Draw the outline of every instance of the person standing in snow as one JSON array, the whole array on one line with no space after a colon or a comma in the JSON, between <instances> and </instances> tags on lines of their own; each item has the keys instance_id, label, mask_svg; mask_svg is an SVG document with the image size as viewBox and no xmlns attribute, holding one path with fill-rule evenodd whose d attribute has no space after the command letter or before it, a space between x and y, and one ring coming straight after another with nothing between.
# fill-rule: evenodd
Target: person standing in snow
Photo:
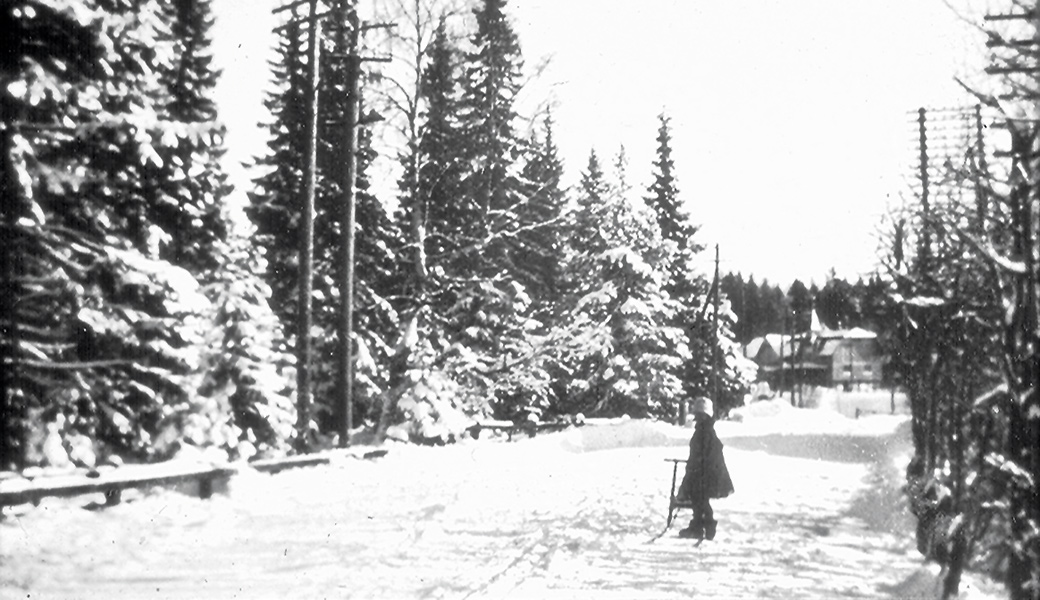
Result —
<instances>
[{"instance_id":1,"label":"person standing in snow","mask_svg":"<svg viewBox=\"0 0 1040 600\"><path fill-rule=\"evenodd\" d=\"M679 537L705 539L712 540L715 536L717 525L709 499L725 497L733 493L734 489L723 455L723 446L714 429L713 406L710 400L702 397L695 400L693 404L693 416L695 420L695 429L690 441L690 452L686 467L685 475L679 489L678 499L692 502L694 515L688 527L679 531Z\"/></svg>"}]
</instances>

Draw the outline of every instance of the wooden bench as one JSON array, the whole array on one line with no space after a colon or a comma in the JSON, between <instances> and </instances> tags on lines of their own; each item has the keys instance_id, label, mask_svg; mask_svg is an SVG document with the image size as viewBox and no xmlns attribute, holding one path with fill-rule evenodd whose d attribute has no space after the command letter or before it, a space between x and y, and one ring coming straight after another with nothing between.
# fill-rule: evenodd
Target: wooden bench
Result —
<instances>
[{"instance_id":1,"label":"wooden bench","mask_svg":"<svg viewBox=\"0 0 1040 600\"><path fill-rule=\"evenodd\" d=\"M666 528L670 526L673 521L675 514L681 509L694 509L692 500L686 499L680 500L676 494L677 468L680 463L685 464L688 459L665 459L664 461L673 463L673 469L669 499L668 515Z\"/></svg>"},{"instance_id":2,"label":"wooden bench","mask_svg":"<svg viewBox=\"0 0 1040 600\"><path fill-rule=\"evenodd\" d=\"M170 466L142 465L125 467L97 473L94 477L83 474L72 474L40 477L32 480L22 479L13 479L0 482L0 507L29 503L36 505L44 497L73 497L87 494L98 493L104 495L107 506L121 503L122 490L155 486L184 485L197 486L198 497L205 499L211 497L214 492L225 488L228 481L237 469L226 467L182 465Z\"/></svg>"}]
</instances>

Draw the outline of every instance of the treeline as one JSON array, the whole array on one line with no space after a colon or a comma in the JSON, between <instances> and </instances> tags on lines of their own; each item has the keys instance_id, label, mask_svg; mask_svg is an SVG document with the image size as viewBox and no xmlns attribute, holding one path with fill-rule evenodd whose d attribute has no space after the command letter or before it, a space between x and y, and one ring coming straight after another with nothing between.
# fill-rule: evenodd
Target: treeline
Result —
<instances>
[{"instance_id":1,"label":"treeline","mask_svg":"<svg viewBox=\"0 0 1040 600\"><path fill-rule=\"evenodd\" d=\"M889 288L880 276L875 275L865 280L861 278L852 283L831 272L822 288L813 283L808 286L796 279L786 290L765 280L758 284L752 275L746 281L741 273L729 273L721 278L721 288L728 300L737 319L734 329L736 339L744 345L753 339L771 333L791 333L804 332L810 329L813 309L819 318L821 325L834 329L863 328L878 334L884 341L897 325L888 301Z\"/></svg>"},{"instance_id":2,"label":"treeline","mask_svg":"<svg viewBox=\"0 0 1040 600\"><path fill-rule=\"evenodd\" d=\"M418 441L451 441L476 417L543 419L576 414L676 418L681 400L707 391L718 374L721 412L741 398L751 373L733 338L734 317L724 303L717 320L709 296L713 275L692 268L703 249L674 177L668 118L661 115L653 186L642 191L629 185L623 151L606 167L593 151L576 189L565 189L550 114L518 116L515 105L524 78L521 48L500 0L484 0L463 13L439 12L422 3L395 16L413 32L410 81L366 71L361 94L362 122L386 119L406 134L396 195L374 173L372 162L389 146L363 127L358 160L356 271L353 353L347 358L336 338L343 315L345 143L342 128L347 97L345 37L330 19L320 40L318 115L309 115L307 30L302 8L281 27L267 149L244 211L234 202L221 165L224 139L212 93L217 77L210 52L211 2L201 0L13 0L0 10L0 108L2 112L0 379L3 468L74 461L85 465L115 455L134 460L157 460L191 448L212 448L239 457L331 442L346 418L345 383L336 366L349 358L355 366L352 421L380 438L388 432ZM317 117L312 324L301 332L297 312L302 204L307 185L308 120ZM298 418L294 351L302 333L314 341L313 404ZM354 10L346 1L330 8Z\"/></svg>"}]
</instances>

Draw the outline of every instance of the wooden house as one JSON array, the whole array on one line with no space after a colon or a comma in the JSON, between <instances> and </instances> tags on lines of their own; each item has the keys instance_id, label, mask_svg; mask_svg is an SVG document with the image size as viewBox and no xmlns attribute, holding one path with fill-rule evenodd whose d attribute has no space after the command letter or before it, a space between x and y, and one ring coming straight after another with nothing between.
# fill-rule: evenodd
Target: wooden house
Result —
<instances>
[{"instance_id":1,"label":"wooden house","mask_svg":"<svg viewBox=\"0 0 1040 600\"><path fill-rule=\"evenodd\" d=\"M759 365L759 380L768 382L773 389L781 390L796 385L809 385L850 389L860 386L879 387L882 381L883 357L875 333L860 328L833 330L817 326L811 331L793 335L770 334L753 340L745 347L745 355Z\"/></svg>"}]
</instances>

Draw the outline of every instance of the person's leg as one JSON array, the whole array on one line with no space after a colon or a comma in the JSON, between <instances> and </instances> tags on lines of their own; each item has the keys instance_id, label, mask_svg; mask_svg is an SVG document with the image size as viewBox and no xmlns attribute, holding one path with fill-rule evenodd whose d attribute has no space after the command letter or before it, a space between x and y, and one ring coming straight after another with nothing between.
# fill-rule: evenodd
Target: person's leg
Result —
<instances>
[{"instance_id":1,"label":"person's leg","mask_svg":"<svg viewBox=\"0 0 1040 600\"><path fill-rule=\"evenodd\" d=\"M711 540L715 537L717 525L717 521L714 519L713 510L708 499L705 499L703 503L703 508L702 512L703 518L704 535L705 539Z\"/></svg>"},{"instance_id":2,"label":"person's leg","mask_svg":"<svg viewBox=\"0 0 1040 600\"><path fill-rule=\"evenodd\" d=\"M697 513L695 512L693 517L687 527L679 531L679 537L684 538L692 538L701 539L704 535L704 530L702 517Z\"/></svg>"},{"instance_id":3,"label":"person's leg","mask_svg":"<svg viewBox=\"0 0 1040 600\"><path fill-rule=\"evenodd\" d=\"M699 498L693 502L693 516L687 528L680 531L680 537L695 538L700 539L704 537L704 529L706 521L706 517L705 510L709 511L707 516L710 520L711 508L705 499Z\"/></svg>"}]
</instances>

